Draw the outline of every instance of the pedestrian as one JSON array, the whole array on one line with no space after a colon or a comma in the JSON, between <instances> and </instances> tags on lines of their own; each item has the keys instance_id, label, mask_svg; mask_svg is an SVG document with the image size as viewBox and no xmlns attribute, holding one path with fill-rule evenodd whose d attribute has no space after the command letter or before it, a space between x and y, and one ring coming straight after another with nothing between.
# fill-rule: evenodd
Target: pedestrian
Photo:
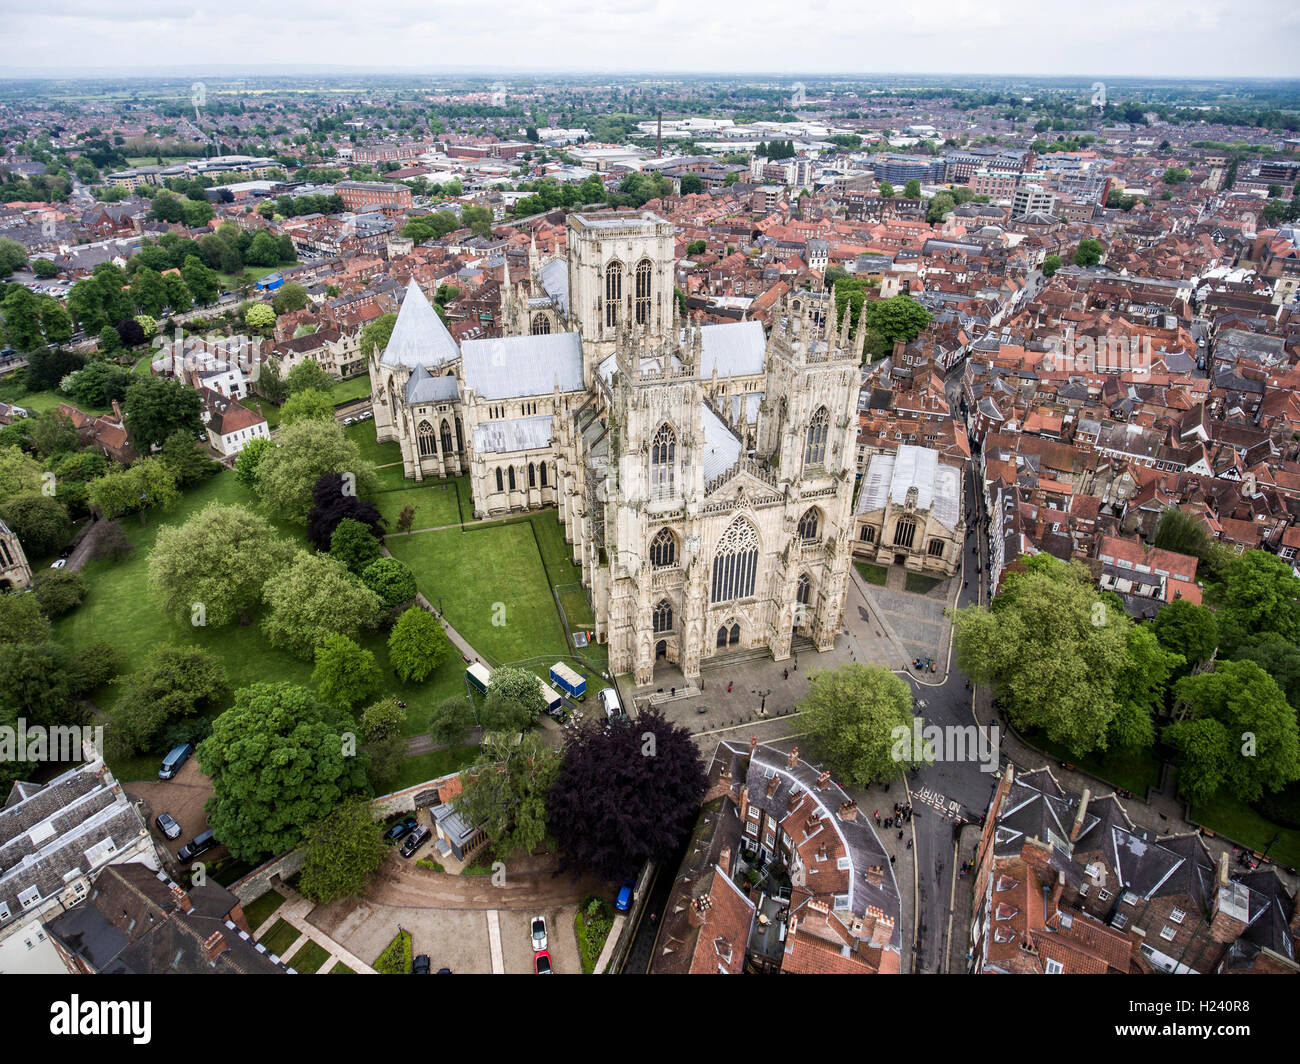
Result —
<instances>
[{"instance_id":1,"label":"pedestrian","mask_svg":"<svg viewBox=\"0 0 1300 1064\"><path fill-rule=\"evenodd\" d=\"M727 692L731 694L733 687L733 681L728 681Z\"/></svg>"},{"instance_id":2,"label":"pedestrian","mask_svg":"<svg viewBox=\"0 0 1300 1064\"><path fill-rule=\"evenodd\" d=\"M880 814L880 813L878 809L874 811L874 816L879 822Z\"/></svg>"},{"instance_id":3,"label":"pedestrian","mask_svg":"<svg viewBox=\"0 0 1300 1064\"><path fill-rule=\"evenodd\" d=\"M881 819L877 811L874 818L877 827L881 826Z\"/></svg>"},{"instance_id":4,"label":"pedestrian","mask_svg":"<svg viewBox=\"0 0 1300 1064\"><path fill-rule=\"evenodd\" d=\"M913 840L909 839L906 846L907 849L911 849L913 846Z\"/></svg>"},{"instance_id":5,"label":"pedestrian","mask_svg":"<svg viewBox=\"0 0 1300 1064\"><path fill-rule=\"evenodd\" d=\"M968 588L969 583L968 579L963 582L963 588Z\"/></svg>"},{"instance_id":6,"label":"pedestrian","mask_svg":"<svg viewBox=\"0 0 1300 1064\"><path fill-rule=\"evenodd\" d=\"M896 860L894 855L890 855L890 861L891 865L895 863Z\"/></svg>"},{"instance_id":7,"label":"pedestrian","mask_svg":"<svg viewBox=\"0 0 1300 1064\"><path fill-rule=\"evenodd\" d=\"M787 667L783 669L783 679L788 680L789 678L789 668Z\"/></svg>"},{"instance_id":8,"label":"pedestrian","mask_svg":"<svg viewBox=\"0 0 1300 1064\"><path fill-rule=\"evenodd\" d=\"M904 837L904 833L902 829L901 828L898 832L897 836L900 841Z\"/></svg>"}]
</instances>

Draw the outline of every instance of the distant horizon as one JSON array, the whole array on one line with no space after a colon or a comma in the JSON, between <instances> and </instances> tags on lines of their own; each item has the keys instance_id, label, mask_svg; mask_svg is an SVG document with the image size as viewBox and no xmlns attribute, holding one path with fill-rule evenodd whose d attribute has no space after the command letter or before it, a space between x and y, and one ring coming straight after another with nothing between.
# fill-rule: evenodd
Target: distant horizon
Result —
<instances>
[{"instance_id":1,"label":"distant horizon","mask_svg":"<svg viewBox=\"0 0 1300 1064\"><path fill-rule=\"evenodd\" d=\"M13 8L6 13L6 57L58 55L58 63L7 67L0 78L190 76L223 69L424 75L475 72L521 75L700 76L793 78L809 71L882 66L873 76L906 77L1233 80L1245 69L1256 79L1300 79L1300 8L1286 0L1200 0L1193 8L1171 0L1093 0L1087 5L1041 3L1031 8L1011 0L933 0L923 8L895 5L854 12L825 0L790 5L777 0L715 1L666 0L496 0L488 7L443 13L418 0L393 0L363 11L347 0L283 0L275 5L229 0L220 5L182 9L171 0L140 0L118 9L105 8L100 0L49 0L41 6ZM317 63L284 65L286 49L306 49ZM963 75L920 74L916 67L973 67Z\"/></svg>"}]
</instances>

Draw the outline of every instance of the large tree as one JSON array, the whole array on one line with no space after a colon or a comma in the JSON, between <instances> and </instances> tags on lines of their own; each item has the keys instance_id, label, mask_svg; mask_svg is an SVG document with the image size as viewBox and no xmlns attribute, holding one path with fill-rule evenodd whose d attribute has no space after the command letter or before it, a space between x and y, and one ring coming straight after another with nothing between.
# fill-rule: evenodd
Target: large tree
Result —
<instances>
[{"instance_id":1,"label":"large tree","mask_svg":"<svg viewBox=\"0 0 1300 1064\"><path fill-rule=\"evenodd\" d=\"M161 609L177 623L221 627L237 619L244 623L260 603L266 579L293 561L295 550L265 519L242 506L211 503L180 525L168 525L160 529L149 558L149 583Z\"/></svg>"},{"instance_id":2,"label":"large tree","mask_svg":"<svg viewBox=\"0 0 1300 1064\"><path fill-rule=\"evenodd\" d=\"M152 507L167 509L180 497L174 472L160 457L149 457L138 461L128 468L109 472L89 485L87 491L88 503L106 519L113 520L128 513L139 512L143 525L146 510Z\"/></svg>"},{"instance_id":3,"label":"large tree","mask_svg":"<svg viewBox=\"0 0 1300 1064\"><path fill-rule=\"evenodd\" d=\"M695 822L706 785L705 772L690 732L669 722L655 709L641 714L631 726L604 727L594 721L581 728L565 748L563 763L548 800L548 822L567 868L591 872L600 878L619 880L633 876L646 860L661 860L672 854Z\"/></svg>"},{"instance_id":4,"label":"large tree","mask_svg":"<svg viewBox=\"0 0 1300 1064\"><path fill-rule=\"evenodd\" d=\"M906 682L884 667L854 663L832 670L813 670L808 694L799 704L801 729L807 733L809 745L838 778L861 787L896 778L900 770L921 762L924 750L912 750L913 719L911 691ZM909 741L902 748L898 744L899 728L903 729Z\"/></svg>"},{"instance_id":5,"label":"large tree","mask_svg":"<svg viewBox=\"0 0 1300 1064\"><path fill-rule=\"evenodd\" d=\"M336 381L314 359L304 359L290 370L285 379L288 390L291 396L307 391L329 392Z\"/></svg>"},{"instance_id":6,"label":"large tree","mask_svg":"<svg viewBox=\"0 0 1300 1064\"><path fill-rule=\"evenodd\" d=\"M990 608L968 607L957 612L954 619L956 659L960 668L978 682L991 685L1002 700L1014 727L1044 731L1051 741L1064 744L1077 755L1105 747L1116 708L1115 681L1128 662L1128 631L1133 622L1096 592L1085 569L1041 553L1027 560L1024 571L1009 574Z\"/></svg>"},{"instance_id":7,"label":"large tree","mask_svg":"<svg viewBox=\"0 0 1300 1064\"><path fill-rule=\"evenodd\" d=\"M110 737L116 749L124 753L155 750L161 746L160 737L168 725L216 706L229 695L229 690L224 665L215 655L200 647L184 646L163 646L151 652L138 667L121 682L122 692L110 716Z\"/></svg>"},{"instance_id":8,"label":"large tree","mask_svg":"<svg viewBox=\"0 0 1300 1064\"><path fill-rule=\"evenodd\" d=\"M453 655L453 648L440 620L428 611L417 606L404 611L394 625L388 641L390 663L399 677L405 681L423 682Z\"/></svg>"},{"instance_id":9,"label":"large tree","mask_svg":"<svg viewBox=\"0 0 1300 1064\"><path fill-rule=\"evenodd\" d=\"M490 730L518 731L535 723L545 707L537 676L528 669L502 665L493 672L484 703L479 713L479 723Z\"/></svg>"},{"instance_id":10,"label":"large tree","mask_svg":"<svg viewBox=\"0 0 1300 1064\"><path fill-rule=\"evenodd\" d=\"M344 520L350 520L367 526L375 537L382 538L386 522L375 505L359 497L349 489L349 483L341 473L326 473L319 477L312 489L312 505L307 518L307 537L318 550L330 551L334 532Z\"/></svg>"},{"instance_id":11,"label":"large tree","mask_svg":"<svg viewBox=\"0 0 1300 1064\"><path fill-rule=\"evenodd\" d=\"M233 706L214 720L212 735L198 745L197 756L202 771L212 778L213 796L205 806L211 829L237 860L250 861L288 850L299 842L306 826L327 816L345 796L366 788L364 767L343 737L343 719L304 688L284 682L256 684L236 691Z\"/></svg>"},{"instance_id":12,"label":"large tree","mask_svg":"<svg viewBox=\"0 0 1300 1064\"><path fill-rule=\"evenodd\" d=\"M1188 799L1199 802L1211 796L1221 783L1243 801L1256 801L1266 789L1275 792L1300 777L1300 739L1295 710L1288 704L1282 690L1267 672L1253 661L1219 661L1214 671L1185 677L1174 687L1180 719L1165 729L1165 739L1179 750L1179 788Z\"/></svg>"},{"instance_id":13,"label":"large tree","mask_svg":"<svg viewBox=\"0 0 1300 1064\"><path fill-rule=\"evenodd\" d=\"M281 425L290 425L300 421L313 419L322 420L334 420L334 404L328 393L315 388L310 388L295 392L286 400L281 409L280 420Z\"/></svg>"},{"instance_id":14,"label":"large tree","mask_svg":"<svg viewBox=\"0 0 1300 1064\"><path fill-rule=\"evenodd\" d=\"M345 799L325 817L307 826L303 833L306 856L297 884L298 891L316 904L326 904L342 898L356 897L362 893L383 861L387 850L381 836L382 826L375 818L369 801L360 797Z\"/></svg>"},{"instance_id":15,"label":"large tree","mask_svg":"<svg viewBox=\"0 0 1300 1064\"><path fill-rule=\"evenodd\" d=\"M381 541L377 538L373 527L352 518L345 518L335 527L330 539L330 555L342 563L354 574L360 576L368 566L381 556Z\"/></svg>"},{"instance_id":16,"label":"large tree","mask_svg":"<svg viewBox=\"0 0 1300 1064\"><path fill-rule=\"evenodd\" d=\"M159 378L138 379L127 388L124 407L126 421L136 449L145 454L152 445L160 446L173 432L184 430L194 439L202 432L201 418L202 400L197 392L178 380Z\"/></svg>"},{"instance_id":17,"label":"large tree","mask_svg":"<svg viewBox=\"0 0 1300 1064\"><path fill-rule=\"evenodd\" d=\"M361 573L362 582L378 595L384 608L389 610L393 610L411 603L417 594L417 586L413 573L405 563L390 557L380 557L368 565Z\"/></svg>"},{"instance_id":18,"label":"large tree","mask_svg":"<svg viewBox=\"0 0 1300 1064\"><path fill-rule=\"evenodd\" d=\"M36 492L30 492L9 497L0 502L0 517L17 536L29 561L60 551L68 544L72 535L72 525L66 507L55 498Z\"/></svg>"},{"instance_id":19,"label":"large tree","mask_svg":"<svg viewBox=\"0 0 1300 1064\"><path fill-rule=\"evenodd\" d=\"M288 565L267 579L263 588L263 597L268 609L263 628L272 646L283 647L300 657L311 658L316 647L334 633L356 640L362 630L373 627L380 617L381 604L377 595L366 587L341 564L328 556L299 551Z\"/></svg>"},{"instance_id":20,"label":"large tree","mask_svg":"<svg viewBox=\"0 0 1300 1064\"><path fill-rule=\"evenodd\" d=\"M382 673L372 652L361 647L354 641L342 635L330 634L316 648L314 657L315 667L312 677L321 699L340 710L348 710L376 694L382 685Z\"/></svg>"},{"instance_id":21,"label":"large tree","mask_svg":"<svg viewBox=\"0 0 1300 1064\"><path fill-rule=\"evenodd\" d=\"M1284 692L1289 703L1294 707L1300 707L1300 647L1276 633L1263 633L1238 646L1234 655L1236 659L1253 661L1267 672Z\"/></svg>"},{"instance_id":22,"label":"large tree","mask_svg":"<svg viewBox=\"0 0 1300 1064\"><path fill-rule=\"evenodd\" d=\"M378 484L373 464L362 459L358 445L344 435L336 421L312 420L299 422L281 429L275 446L264 453L258 465L256 489L259 496L276 516L304 522L312 506L312 491L322 476L330 473L339 474L339 494L344 497L364 496L373 492Z\"/></svg>"},{"instance_id":23,"label":"large tree","mask_svg":"<svg viewBox=\"0 0 1300 1064\"><path fill-rule=\"evenodd\" d=\"M498 858L530 853L548 839L548 798L560 768L560 755L538 733L529 733L517 743L502 734L486 735L481 755L474 765L462 772L462 793L456 800L457 810L466 821L482 828Z\"/></svg>"},{"instance_id":24,"label":"large tree","mask_svg":"<svg viewBox=\"0 0 1300 1064\"><path fill-rule=\"evenodd\" d=\"M1153 622L1153 632L1164 648L1184 658L1183 670L1188 670L1212 657L1218 644L1218 626L1214 612L1207 607L1184 599L1176 599L1160 608Z\"/></svg>"},{"instance_id":25,"label":"large tree","mask_svg":"<svg viewBox=\"0 0 1300 1064\"><path fill-rule=\"evenodd\" d=\"M1274 633L1294 643L1300 643L1300 578L1296 577L1289 563L1276 555L1260 550L1248 550L1232 559L1225 568L1223 581L1210 589L1209 600L1216 607L1221 641L1225 648L1232 648L1260 634Z\"/></svg>"},{"instance_id":26,"label":"large tree","mask_svg":"<svg viewBox=\"0 0 1300 1064\"><path fill-rule=\"evenodd\" d=\"M42 643L50 638L50 624L41 611L36 596L9 592L0 595L0 643Z\"/></svg>"},{"instance_id":27,"label":"large tree","mask_svg":"<svg viewBox=\"0 0 1300 1064\"><path fill-rule=\"evenodd\" d=\"M0 447L0 502L15 495L41 492L43 481L41 464L15 446Z\"/></svg>"}]
</instances>

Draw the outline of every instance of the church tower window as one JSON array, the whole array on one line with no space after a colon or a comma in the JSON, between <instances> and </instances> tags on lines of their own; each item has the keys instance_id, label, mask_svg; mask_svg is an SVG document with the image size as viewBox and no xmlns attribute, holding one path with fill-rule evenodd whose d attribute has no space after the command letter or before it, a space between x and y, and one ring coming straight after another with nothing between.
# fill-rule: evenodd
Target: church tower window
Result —
<instances>
[{"instance_id":1,"label":"church tower window","mask_svg":"<svg viewBox=\"0 0 1300 1064\"><path fill-rule=\"evenodd\" d=\"M536 468L535 464L530 462L528 466L528 485L530 489L536 487Z\"/></svg>"},{"instance_id":2,"label":"church tower window","mask_svg":"<svg viewBox=\"0 0 1300 1064\"><path fill-rule=\"evenodd\" d=\"M804 514L800 520L798 527L798 538L805 542L817 541L819 529L819 517L817 507L811 507Z\"/></svg>"},{"instance_id":3,"label":"church tower window","mask_svg":"<svg viewBox=\"0 0 1300 1064\"><path fill-rule=\"evenodd\" d=\"M612 262L606 267L605 278L605 325L611 327L618 324L618 309L622 299L623 283L623 265L618 262Z\"/></svg>"},{"instance_id":4,"label":"church tower window","mask_svg":"<svg viewBox=\"0 0 1300 1064\"><path fill-rule=\"evenodd\" d=\"M660 568L674 565L676 560L675 555L676 540L672 532L665 528L659 531L651 542L650 549L651 564L656 568Z\"/></svg>"},{"instance_id":5,"label":"church tower window","mask_svg":"<svg viewBox=\"0 0 1300 1064\"><path fill-rule=\"evenodd\" d=\"M908 518L899 521L895 528L894 545L906 548L912 548L916 531L916 521Z\"/></svg>"},{"instance_id":6,"label":"church tower window","mask_svg":"<svg viewBox=\"0 0 1300 1064\"><path fill-rule=\"evenodd\" d=\"M508 468L508 477L509 489L512 491L516 490L516 481L515 468L512 466Z\"/></svg>"},{"instance_id":7,"label":"church tower window","mask_svg":"<svg viewBox=\"0 0 1300 1064\"><path fill-rule=\"evenodd\" d=\"M431 456L436 454L436 442L433 428L429 421L423 419L417 428L419 452L421 456Z\"/></svg>"},{"instance_id":8,"label":"church tower window","mask_svg":"<svg viewBox=\"0 0 1300 1064\"><path fill-rule=\"evenodd\" d=\"M498 492L504 491L502 470L499 466L495 471L496 477L496 488Z\"/></svg>"},{"instance_id":9,"label":"church tower window","mask_svg":"<svg viewBox=\"0 0 1300 1064\"><path fill-rule=\"evenodd\" d=\"M445 419L443 419L440 430L441 434L441 443L443 455L448 454L452 451L452 436L449 422Z\"/></svg>"},{"instance_id":10,"label":"church tower window","mask_svg":"<svg viewBox=\"0 0 1300 1064\"><path fill-rule=\"evenodd\" d=\"M825 458L829 424L829 415L826 407L822 406L814 414L807 431L804 465L819 465L823 463Z\"/></svg>"},{"instance_id":11,"label":"church tower window","mask_svg":"<svg viewBox=\"0 0 1300 1064\"><path fill-rule=\"evenodd\" d=\"M666 600L661 600L655 608L653 616L653 631L656 633L671 632L673 627L673 612L671 604Z\"/></svg>"},{"instance_id":12,"label":"church tower window","mask_svg":"<svg viewBox=\"0 0 1300 1064\"><path fill-rule=\"evenodd\" d=\"M650 473L651 489L659 495L669 494L673 490L675 475L675 462L676 436L670 425L664 423L657 432L652 443Z\"/></svg>"},{"instance_id":13,"label":"church tower window","mask_svg":"<svg viewBox=\"0 0 1300 1064\"><path fill-rule=\"evenodd\" d=\"M757 534L752 524L743 517L734 521L723 534L715 551L712 570L711 601L717 603L752 597L755 589L758 554L758 543Z\"/></svg>"},{"instance_id":14,"label":"church tower window","mask_svg":"<svg viewBox=\"0 0 1300 1064\"><path fill-rule=\"evenodd\" d=\"M635 319L636 324L643 325L649 320L651 305L651 282L653 267L649 259L644 259L636 266L634 299Z\"/></svg>"},{"instance_id":15,"label":"church tower window","mask_svg":"<svg viewBox=\"0 0 1300 1064\"><path fill-rule=\"evenodd\" d=\"M530 331L532 335L548 335L551 331L551 324L548 318L543 313L537 313L532 318Z\"/></svg>"}]
</instances>

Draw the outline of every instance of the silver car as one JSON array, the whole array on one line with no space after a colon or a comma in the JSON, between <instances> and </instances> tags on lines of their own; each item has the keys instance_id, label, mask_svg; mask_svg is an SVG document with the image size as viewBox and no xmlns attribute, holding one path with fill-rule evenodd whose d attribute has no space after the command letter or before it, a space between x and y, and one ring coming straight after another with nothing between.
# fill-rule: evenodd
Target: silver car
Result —
<instances>
[{"instance_id":1,"label":"silver car","mask_svg":"<svg viewBox=\"0 0 1300 1064\"><path fill-rule=\"evenodd\" d=\"M546 920L544 916L539 915L532 917L531 926L531 937L534 952L546 951L548 945Z\"/></svg>"}]
</instances>

